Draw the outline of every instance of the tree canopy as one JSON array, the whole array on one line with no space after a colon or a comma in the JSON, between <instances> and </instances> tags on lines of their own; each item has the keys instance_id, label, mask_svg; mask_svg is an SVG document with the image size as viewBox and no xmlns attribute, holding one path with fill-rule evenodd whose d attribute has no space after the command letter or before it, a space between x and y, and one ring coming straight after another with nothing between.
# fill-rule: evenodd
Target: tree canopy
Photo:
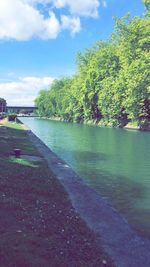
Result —
<instances>
[{"instance_id":1,"label":"tree canopy","mask_svg":"<svg viewBox=\"0 0 150 267\"><path fill-rule=\"evenodd\" d=\"M48 117L55 116L70 121L80 122L91 121L98 123L100 122L106 124L124 126L128 121L133 120L137 121L140 125L145 120L150 120L150 77L149 73L150 65L150 21L147 15L131 19L129 15L121 19L115 18L115 28L110 39L106 41L98 41L89 49L82 53L78 53L77 58L77 72L71 77L65 77L55 80L51 87L47 90L42 90L37 98L35 102L39 112L39 115ZM147 9L149 8L150 0L143 0Z\"/></svg>"}]
</instances>

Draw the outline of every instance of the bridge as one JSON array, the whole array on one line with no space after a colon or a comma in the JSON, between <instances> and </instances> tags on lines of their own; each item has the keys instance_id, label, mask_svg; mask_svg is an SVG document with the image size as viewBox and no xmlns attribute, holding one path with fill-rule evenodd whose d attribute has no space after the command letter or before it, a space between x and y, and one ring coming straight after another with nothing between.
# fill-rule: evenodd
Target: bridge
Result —
<instances>
[{"instance_id":1,"label":"bridge","mask_svg":"<svg viewBox=\"0 0 150 267\"><path fill-rule=\"evenodd\" d=\"M35 112L37 109L37 107L29 106L30 107L24 106L7 106L6 108L6 112L8 113L12 113L23 114L30 115L34 113L35 113Z\"/></svg>"}]
</instances>

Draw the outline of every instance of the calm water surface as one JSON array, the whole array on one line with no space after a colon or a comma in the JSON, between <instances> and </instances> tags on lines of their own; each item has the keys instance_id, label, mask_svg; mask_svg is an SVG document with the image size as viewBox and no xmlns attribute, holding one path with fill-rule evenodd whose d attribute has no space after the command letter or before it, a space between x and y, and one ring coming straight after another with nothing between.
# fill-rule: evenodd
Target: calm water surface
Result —
<instances>
[{"instance_id":1,"label":"calm water surface","mask_svg":"<svg viewBox=\"0 0 150 267\"><path fill-rule=\"evenodd\" d=\"M39 137L57 154L63 159L81 176L85 179L87 183L103 196L107 198L113 205L129 222L139 234L147 238L150 238L150 133L129 130L106 128L53 121L35 118L22 118L22 121L29 126L32 131Z\"/></svg>"}]
</instances>

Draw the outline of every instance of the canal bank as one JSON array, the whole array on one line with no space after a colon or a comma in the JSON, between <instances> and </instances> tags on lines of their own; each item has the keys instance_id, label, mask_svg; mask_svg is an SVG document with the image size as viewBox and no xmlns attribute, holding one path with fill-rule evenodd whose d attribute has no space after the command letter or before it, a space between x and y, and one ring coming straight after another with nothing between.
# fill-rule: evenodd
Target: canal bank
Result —
<instances>
[{"instance_id":1,"label":"canal bank","mask_svg":"<svg viewBox=\"0 0 150 267\"><path fill-rule=\"evenodd\" d=\"M134 130L145 131L150 132L150 121L147 121L144 125L144 122L142 126L139 126L137 122L131 123L133 122L130 122L123 126L119 125L114 127L112 123L107 123L107 124L104 122L99 121L99 122L91 120L87 121L85 121L79 122L77 123L79 124L95 126L100 127L118 128ZM44 117L36 116L40 119L50 120L55 121L65 122L70 123L70 122L70 121L65 120L59 117ZM78 122L72 122L71 123L76 123Z\"/></svg>"},{"instance_id":2,"label":"canal bank","mask_svg":"<svg viewBox=\"0 0 150 267\"><path fill-rule=\"evenodd\" d=\"M1 210L0 225L0 266L7 267L42 267L57 267L78 267L83 266L88 267L95 266L105 266L109 267L114 265L103 249L100 243L96 239L95 235L87 226L74 209L63 187L49 168L44 158L31 142L27 135L27 131L23 130L21 125L13 123L7 123L6 121L0 125L0 206ZM15 148L21 149L21 158L16 158L13 152Z\"/></svg>"},{"instance_id":3,"label":"canal bank","mask_svg":"<svg viewBox=\"0 0 150 267\"><path fill-rule=\"evenodd\" d=\"M80 215L82 219L86 222L89 227L96 235L98 242L101 241L105 250L108 254L114 261L116 266L121 267L128 267L126 266L135 267L139 266L142 267L150 266L150 241L139 237L129 224L110 204L106 199L99 196L95 191L85 184L81 178L62 160L54 153L34 134L28 129L28 134L30 139L48 163L48 165L57 177L68 193L74 208Z\"/></svg>"}]
</instances>

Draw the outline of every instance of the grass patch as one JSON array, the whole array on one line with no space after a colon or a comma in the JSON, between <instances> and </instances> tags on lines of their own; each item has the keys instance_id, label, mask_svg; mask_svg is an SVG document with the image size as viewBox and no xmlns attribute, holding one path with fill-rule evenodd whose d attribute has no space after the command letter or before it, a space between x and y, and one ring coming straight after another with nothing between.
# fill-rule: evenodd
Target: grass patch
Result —
<instances>
[{"instance_id":1,"label":"grass patch","mask_svg":"<svg viewBox=\"0 0 150 267\"><path fill-rule=\"evenodd\" d=\"M38 167L38 164L32 163L33 162L25 159L19 158L17 158L11 157L9 160L10 162L22 165L27 166L34 167Z\"/></svg>"},{"instance_id":2,"label":"grass patch","mask_svg":"<svg viewBox=\"0 0 150 267\"><path fill-rule=\"evenodd\" d=\"M20 148L24 154L35 156L39 156L39 153L31 143L25 130L23 130L22 125L14 123L5 123L4 127L0 127L0 208L1 212L0 223L0 266L5 266L10 267L14 266L19 267L41 266L48 267L68 267L72 266L85 267L90 267L113 266L112 262L97 242L94 235L80 218L73 208L66 193L60 183L49 169L45 161L31 162L29 160L12 158L10 156L14 148Z\"/></svg>"},{"instance_id":3,"label":"grass patch","mask_svg":"<svg viewBox=\"0 0 150 267\"><path fill-rule=\"evenodd\" d=\"M18 148L19 148L22 150L23 154L34 155L39 155L38 151L31 145L31 143L27 137L27 134L25 130L23 129L21 124L7 122L4 127L3 125L0 130L0 141L1 139L0 146L0 155L10 155L13 151L13 149Z\"/></svg>"}]
</instances>

